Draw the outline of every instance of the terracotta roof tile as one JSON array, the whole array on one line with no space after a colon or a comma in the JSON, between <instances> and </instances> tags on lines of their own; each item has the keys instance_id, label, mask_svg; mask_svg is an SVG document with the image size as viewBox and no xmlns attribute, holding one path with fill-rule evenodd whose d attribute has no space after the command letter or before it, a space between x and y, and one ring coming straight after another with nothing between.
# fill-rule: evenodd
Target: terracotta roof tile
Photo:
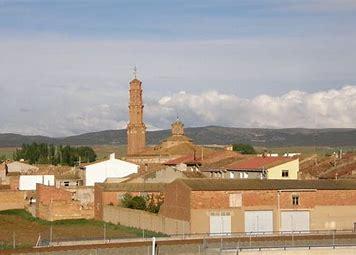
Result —
<instances>
[{"instance_id":1,"label":"terracotta roof tile","mask_svg":"<svg viewBox=\"0 0 356 255\"><path fill-rule=\"evenodd\" d=\"M291 161L296 159L297 158L283 157L253 157L245 160L240 160L231 164L226 167L226 169L231 170L256 170L265 169L284 163Z\"/></svg>"}]
</instances>

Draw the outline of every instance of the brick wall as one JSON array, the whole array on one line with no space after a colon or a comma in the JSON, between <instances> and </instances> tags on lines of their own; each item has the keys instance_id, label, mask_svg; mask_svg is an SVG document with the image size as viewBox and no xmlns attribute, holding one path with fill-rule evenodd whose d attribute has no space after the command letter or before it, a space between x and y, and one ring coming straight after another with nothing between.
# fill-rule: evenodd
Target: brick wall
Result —
<instances>
[{"instance_id":1,"label":"brick wall","mask_svg":"<svg viewBox=\"0 0 356 255\"><path fill-rule=\"evenodd\" d=\"M161 208L160 213L165 216L168 217L181 220L185 220L189 221L191 216L190 213L190 206L191 208L190 202L191 200L190 195L191 197L190 189L181 182L174 182L166 186L164 194L164 202Z\"/></svg>"},{"instance_id":2,"label":"brick wall","mask_svg":"<svg viewBox=\"0 0 356 255\"><path fill-rule=\"evenodd\" d=\"M0 190L0 212L1 210L18 209L23 209L25 206L25 193L22 191L2 190Z\"/></svg>"},{"instance_id":3,"label":"brick wall","mask_svg":"<svg viewBox=\"0 0 356 255\"><path fill-rule=\"evenodd\" d=\"M49 205L51 202L56 201L65 201L70 202L72 199L72 193L62 188L58 188L39 184L36 185L37 199L37 203L41 203L45 205Z\"/></svg>"},{"instance_id":4,"label":"brick wall","mask_svg":"<svg viewBox=\"0 0 356 255\"><path fill-rule=\"evenodd\" d=\"M19 175L17 176L9 176L8 179L9 177L9 181L10 189L13 190L19 190L19 181L20 177Z\"/></svg>"},{"instance_id":5,"label":"brick wall","mask_svg":"<svg viewBox=\"0 0 356 255\"><path fill-rule=\"evenodd\" d=\"M70 219L75 219L84 218L89 219L94 217L94 209L92 204L84 205L80 201L72 200L72 193L62 188L59 188L37 184L36 189L37 194L36 207L36 216L43 219L51 221L55 220Z\"/></svg>"},{"instance_id":6,"label":"brick wall","mask_svg":"<svg viewBox=\"0 0 356 255\"><path fill-rule=\"evenodd\" d=\"M157 196L161 194L160 192L138 192L116 191L104 191L104 188L100 185L95 185L94 190L94 211L95 219L101 220L103 216L102 209L103 211L103 206L108 205L112 205L116 206L120 205L121 199L122 196L127 193L131 194L133 196L138 196L144 194L142 193L149 195Z\"/></svg>"},{"instance_id":7,"label":"brick wall","mask_svg":"<svg viewBox=\"0 0 356 255\"><path fill-rule=\"evenodd\" d=\"M356 190L335 190L299 191L286 191L280 192L280 209L301 209L303 208L308 209L313 208L316 206L347 206L356 205ZM232 192L224 191L192 191L190 196L191 202L191 209L223 209L229 208L229 197ZM245 207L268 206L273 207L277 207L278 201L278 191L274 190L255 190L253 191L241 191L242 195L242 206ZM292 195L299 195L299 205L292 205Z\"/></svg>"}]
</instances>

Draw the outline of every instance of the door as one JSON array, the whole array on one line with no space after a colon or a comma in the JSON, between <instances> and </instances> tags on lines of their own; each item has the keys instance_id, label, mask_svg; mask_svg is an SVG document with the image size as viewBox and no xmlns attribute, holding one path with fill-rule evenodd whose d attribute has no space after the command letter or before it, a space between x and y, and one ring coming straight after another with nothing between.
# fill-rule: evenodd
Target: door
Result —
<instances>
[{"instance_id":1,"label":"door","mask_svg":"<svg viewBox=\"0 0 356 255\"><path fill-rule=\"evenodd\" d=\"M231 216L229 212L215 212L210 214L210 235L229 234L231 233Z\"/></svg>"},{"instance_id":2,"label":"door","mask_svg":"<svg viewBox=\"0 0 356 255\"><path fill-rule=\"evenodd\" d=\"M281 213L281 231L291 232L294 231L303 231L307 232L310 230L309 227L310 218L309 211L284 211L282 212Z\"/></svg>"},{"instance_id":3,"label":"door","mask_svg":"<svg viewBox=\"0 0 356 255\"><path fill-rule=\"evenodd\" d=\"M245 232L252 233L260 233L260 234L273 232L273 212L271 211L245 211Z\"/></svg>"}]
</instances>

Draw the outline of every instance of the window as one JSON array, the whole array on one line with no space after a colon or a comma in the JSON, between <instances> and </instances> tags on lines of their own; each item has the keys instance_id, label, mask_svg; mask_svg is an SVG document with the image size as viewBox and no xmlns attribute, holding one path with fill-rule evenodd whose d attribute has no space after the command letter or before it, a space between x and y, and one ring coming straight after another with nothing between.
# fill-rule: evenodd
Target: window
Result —
<instances>
[{"instance_id":1,"label":"window","mask_svg":"<svg viewBox=\"0 0 356 255\"><path fill-rule=\"evenodd\" d=\"M282 177L287 178L289 177L289 170L282 170Z\"/></svg>"},{"instance_id":2,"label":"window","mask_svg":"<svg viewBox=\"0 0 356 255\"><path fill-rule=\"evenodd\" d=\"M229 203L230 207L241 207L242 205L242 194L240 193L233 193L229 194Z\"/></svg>"},{"instance_id":3,"label":"window","mask_svg":"<svg viewBox=\"0 0 356 255\"><path fill-rule=\"evenodd\" d=\"M295 205L299 205L299 195L292 195L292 204Z\"/></svg>"},{"instance_id":4,"label":"window","mask_svg":"<svg viewBox=\"0 0 356 255\"><path fill-rule=\"evenodd\" d=\"M240 178L243 179L247 179L248 177L248 173L246 172L240 172Z\"/></svg>"},{"instance_id":5,"label":"window","mask_svg":"<svg viewBox=\"0 0 356 255\"><path fill-rule=\"evenodd\" d=\"M64 181L64 186L67 187L69 186L69 181Z\"/></svg>"}]
</instances>

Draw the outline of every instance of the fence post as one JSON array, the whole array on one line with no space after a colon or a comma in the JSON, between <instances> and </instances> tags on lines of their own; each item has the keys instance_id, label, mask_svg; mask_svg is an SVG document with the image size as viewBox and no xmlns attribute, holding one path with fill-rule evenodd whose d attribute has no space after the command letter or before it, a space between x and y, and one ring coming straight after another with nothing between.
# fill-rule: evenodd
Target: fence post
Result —
<instances>
[{"instance_id":1,"label":"fence post","mask_svg":"<svg viewBox=\"0 0 356 255\"><path fill-rule=\"evenodd\" d=\"M50 229L50 247L52 245L53 237L53 229L52 224L51 222Z\"/></svg>"},{"instance_id":2,"label":"fence post","mask_svg":"<svg viewBox=\"0 0 356 255\"><path fill-rule=\"evenodd\" d=\"M17 248L16 247L16 241L15 232L13 232L13 249Z\"/></svg>"},{"instance_id":3,"label":"fence post","mask_svg":"<svg viewBox=\"0 0 356 255\"><path fill-rule=\"evenodd\" d=\"M152 255L155 255L155 251L156 241L155 237L152 237Z\"/></svg>"},{"instance_id":4,"label":"fence post","mask_svg":"<svg viewBox=\"0 0 356 255\"><path fill-rule=\"evenodd\" d=\"M333 232L333 241L332 239L333 243L333 248L335 248L335 230L333 230L332 234Z\"/></svg>"},{"instance_id":5,"label":"fence post","mask_svg":"<svg viewBox=\"0 0 356 255\"><path fill-rule=\"evenodd\" d=\"M106 222L104 222L104 243L106 243L106 238L107 240L106 235Z\"/></svg>"}]
</instances>

